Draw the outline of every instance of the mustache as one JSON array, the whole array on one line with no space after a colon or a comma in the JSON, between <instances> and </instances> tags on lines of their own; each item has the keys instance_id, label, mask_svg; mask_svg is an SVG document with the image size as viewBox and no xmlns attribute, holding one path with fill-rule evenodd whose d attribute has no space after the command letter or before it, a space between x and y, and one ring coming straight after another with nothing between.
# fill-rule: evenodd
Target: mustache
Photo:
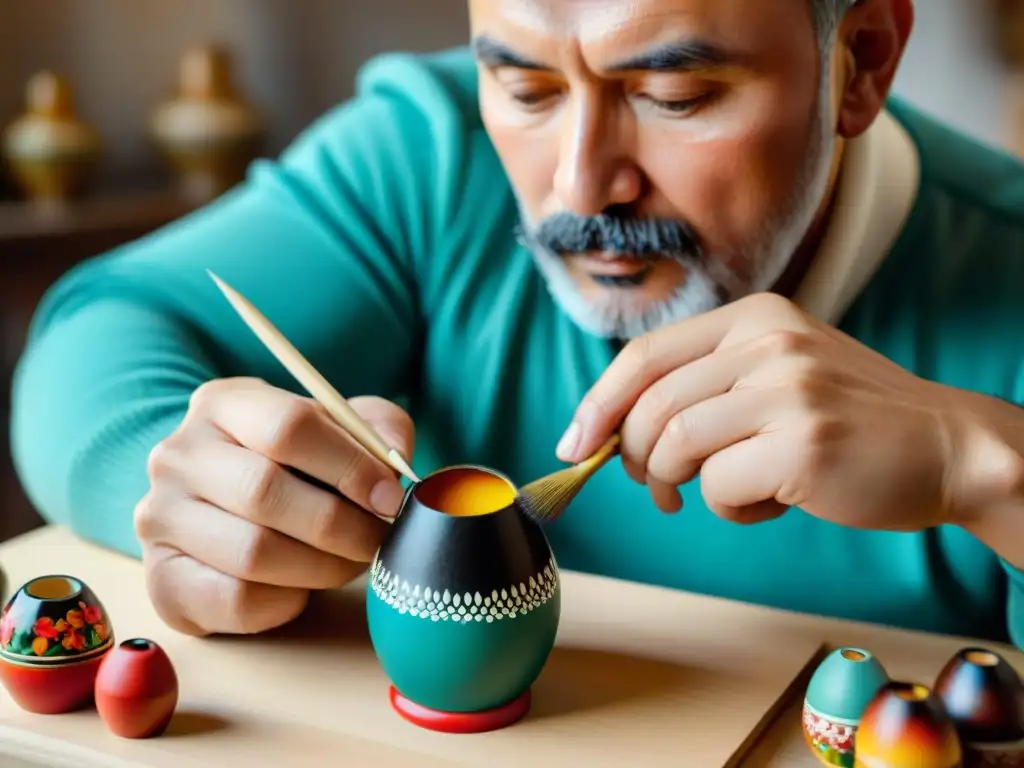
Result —
<instances>
[{"instance_id":1,"label":"mustache","mask_svg":"<svg viewBox=\"0 0 1024 768\"><path fill-rule=\"evenodd\" d=\"M538 244L559 255L574 254L595 251L608 251L627 257L647 260L668 259L700 259L702 255L701 243L694 229L684 221L675 219L641 218L613 213L604 213L594 216L581 216L568 212L561 212L548 217L540 222L531 236Z\"/></svg>"}]
</instances>

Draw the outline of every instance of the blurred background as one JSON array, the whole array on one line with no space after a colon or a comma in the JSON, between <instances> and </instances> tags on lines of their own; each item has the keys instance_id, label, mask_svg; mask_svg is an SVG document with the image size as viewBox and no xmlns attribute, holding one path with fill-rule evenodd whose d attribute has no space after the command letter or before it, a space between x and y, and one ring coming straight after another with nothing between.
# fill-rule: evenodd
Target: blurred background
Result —
<instances>
[{"instance_id":1,"label":"blurred background","mask_svg":"<svg viewBox=\"0 0 1024 768\"><path fill-rule=\"evenodd\" d=\"M167 223L232 185L253 155L276 155L310 120L351 94L355 72L371 55L392 50L425 51L462 44L467 40L466 0L118 0L0 0L0 130L5 130L4 162L0 164L0 541L41 524L22 493L10 463L7 438L10 372L21 352L28 320L45 288L77 262ZM1019 86L1017 36L1024 10L1021 0L918 0L916 29L894 90L900 96L983 141L1015 153L1024 152L1024 123L1018 117Z\"/></svg>"}]
</instances>

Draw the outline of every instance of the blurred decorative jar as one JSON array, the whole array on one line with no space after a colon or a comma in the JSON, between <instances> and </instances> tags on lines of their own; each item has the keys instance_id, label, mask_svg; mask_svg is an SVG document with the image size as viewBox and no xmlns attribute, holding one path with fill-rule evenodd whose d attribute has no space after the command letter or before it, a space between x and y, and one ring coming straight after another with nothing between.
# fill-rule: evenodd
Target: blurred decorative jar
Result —
<instances>
[{"instance_id":1,"label":"blurred decorative jar","mask_svg":"<svg viewBox=\"0 0 1024 768\"><path fill-rule=\"evenodd\" d=\"M10 168L13 180L28 199L44 203L61 203L80 196L92 181L101 150L99 137L94 129L78 119L71 87L66 79L52 72L42 71L29 78L26 89L26 112L13 121L3 132L2 154Z\"/></svg>"},{"instance_id":2,"label":"blurred decorative jar","mask_svg":"<svg viewBox=\"0 0 1024 768\"><path fill-rule=\"evenodd\" d=\"M243 180L248 167L261 151L265 128L261 114L241 96L233 82L232 65L228 53L217 45L190 49L181 60L178 94L155 109L150 126L152 137L181 184L182 192L191 199L206 200L216 197Z\"/></svg>"},{"instance_id":3,"label":"blurred decorative jar","mask_svg":"<svg viewBox=\"0 0 1024 768\"><path fill-rule=\"evenodd\" d=\"M1016 69L1024 67L1024 0L990 0L994 16L993 23L996 45L999 53L1010 66Z\"/></svg>"}]
</instances>

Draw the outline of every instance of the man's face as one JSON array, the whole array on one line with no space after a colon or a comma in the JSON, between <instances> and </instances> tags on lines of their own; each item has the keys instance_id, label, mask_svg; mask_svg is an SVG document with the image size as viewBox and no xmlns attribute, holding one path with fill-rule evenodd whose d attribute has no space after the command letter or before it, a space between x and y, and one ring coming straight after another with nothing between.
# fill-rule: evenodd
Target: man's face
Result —
<instances>
[{"instance_id":1,"label":"man's face","mask_svg":"<svg viewBox=\"0 0 1024 768\"><path fill-rule=\"evenodd\" d=\"M480 65L480 103L485 124L518 197L523 217L523 235L557 300L578 323L601 336L628 338L775 284L819 211L834 162L834 125L827 83L806 0L470 0L471 26Z\"/></svg>"}]
</instances>

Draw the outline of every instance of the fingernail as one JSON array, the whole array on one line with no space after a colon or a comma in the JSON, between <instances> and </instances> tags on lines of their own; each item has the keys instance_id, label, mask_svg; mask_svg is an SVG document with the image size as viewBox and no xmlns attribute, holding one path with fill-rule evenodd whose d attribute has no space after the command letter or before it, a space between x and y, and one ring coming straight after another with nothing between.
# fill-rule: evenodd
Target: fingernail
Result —
<instances>
[{"instance_id":1,"label":"fingernail","mask_svg":"<svg viewBox=\"0 0 1024 768\"><path fill-rule=\"evenodd\" d=\"M581 428L577 421L573 421L563 435L558 444L556 450L556 454L560 460L567 462L573 461L580 442Z\"/></svg>"},{"instance_id":2,"label":"fingernail","mask_svg":"<svg viewBox=\"0 0 1024 768\"><path fill-rule=\"evenodd\" d=\"M400 509L405 494L400 484L393 479L379 481L371 490L369 498L370 504L377 513L387 517L395 517Z\"/></svg>"}]
</instances>

